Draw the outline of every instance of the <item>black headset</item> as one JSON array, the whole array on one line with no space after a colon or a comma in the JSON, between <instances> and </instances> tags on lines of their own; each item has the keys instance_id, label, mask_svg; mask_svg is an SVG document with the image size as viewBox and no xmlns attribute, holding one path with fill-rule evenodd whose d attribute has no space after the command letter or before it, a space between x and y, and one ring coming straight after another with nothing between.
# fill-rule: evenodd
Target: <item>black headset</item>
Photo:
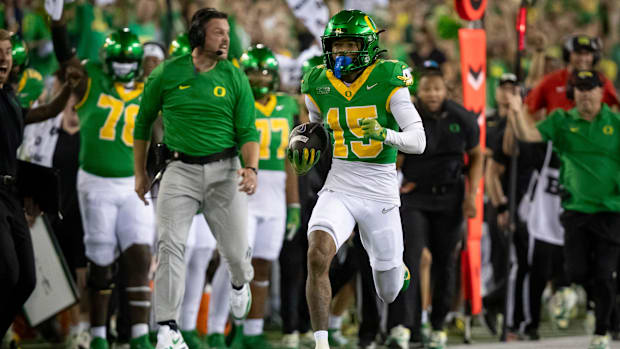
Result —
<instances>
[{"instance_id":1,"label":"black headset","mask_svg":"<svg viewBox=\"0 0 620 349\"><path fill-rule=\"evenodd\" d=\"M219 18L226 19L228 18L227 14L219 11L213 8L202 8L195 13L192 17L188 35L190 46L192 50L197 47L202 47L204 44L206 34L205 33L205 24L210 20L214 18Z\"/></svg>"},{"instance_id":2,"label":"black headset","mask_svg":"<svg viewBox=\"0 0 620 349\"><path fill-rule=\"evenodd\" d=\"M602 43L600 38L596 37L592 38L586 35L572 35L567 38L562 47L563 60L567 63L570 61L570 54L574 51L574 47L573 43L575 39L580 37L584 37L588 38L590 44L593 50L594 50L593 55L593 62L594 66L601 58L601 53Z\"/></svg>"}]
</instances>

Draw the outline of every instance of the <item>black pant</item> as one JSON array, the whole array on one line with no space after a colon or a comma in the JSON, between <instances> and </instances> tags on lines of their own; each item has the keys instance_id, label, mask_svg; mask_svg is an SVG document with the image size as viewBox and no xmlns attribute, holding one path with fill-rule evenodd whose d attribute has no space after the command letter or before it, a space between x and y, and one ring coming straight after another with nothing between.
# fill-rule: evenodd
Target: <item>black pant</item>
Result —
<instances>
[{"instance_id":1,"label":"black pant","mask_svg":"<svg viewBox=\"0 0 620 349\"><path fill-rule=\"evenodd\" d=\"M407 265L411 272L411 283L409 288L404 292L400 293L393 303L388 305L388 310L387 327L388 331L396 326L402 325L412 330L414 334L420 331L421 297L419 283L419 273L421 252L425 244L420 244L416 235L422 233L415 230L410 221L411 217L407 216L406 208L400 207L403 229L403 236L404 246L403 261Z\"/></svg>"},{"instance_id":2,"label":"black pant","mask_svg":"<svg viewBox=\"0 0 620 349\"><path fill-rule=\"evenodd\" d=\"M584 287L592 293L590 297L594 300L596 321L595 334L600 335L605 335L609 329L612 310L615 303L616 283L616 274L620 252L620 212L602 212L590 214L567 210L560 217L565 230L565 268L567 275L571 281L585 285L590 283L592 287Z\"/></svg>"},{"instance_id":3,"label":"black pant","mask_svg":"<svg viewBox=\"0 0 620 349\"><path fill-rule=\"evenodd\" d=\"M422 248L427 246L432 256L432 262L431 273L433 282L431 324L434 330L442 330L445 318L451 308L454 292L454 281L457 269L457 254L456 247L462 236L463 215L461 206L457 205L451 209L442 211L431 211L408 207L405 202L401 211L401 216L404 236L407 240L404 260L411 261L412 265L419 264ZM419 280L419 269L415 267L411 272L418 275L414 276L414 280ZM418 290L412 290L412 294L419 294L419 282L412 286ZM399 316L406 320L406 315L402 313ZM404 312L409 310L401 309L400 311ZM399 310L394 309L398 315Z\"/></svg>"},{"instance_id":4,"label":"black pant","mask_svg":"<svg viewBox=\"0 0 620 349\"><path fill-rule=\"evenodd\" d=\"M0 183L0 306L0 336L4 336L16 316L36 286L35 266L33 248L29 229L25 220L22 203L15 190Z\"/></svg>"},{"instance_id":5,"label":"black pant","mask_svg":"<svg viewBox=\"0 0 620 349\"><path fill-rule=\"evenodd\" d=\"M310 329L309 311L306 301L305 287L307 275L307 258L308 242L306 234L306 230L302 227L291 241L285 239L279 258L281 278L280 283L282 330L283 334L289 334L297 331L304 333Z\"/></svg>"},{"instance_id":6,"label":"black pant","mask_svg":"<svg viewBox=\"0 0 620 349\"><path fill-rule=\"evenodd\" d=\"M554 290L569 285L566 279L563 264L564 266L563 246L549 243L535 239L531 239L532 246L529 247L533 249L530 267L529 290L529 300L531 320L526 327L527 331L537 330L540 324L541 310L541 298L548 281L553 280Z\"/></svg>"},{"instance_id":7,"label":"black pant","mask_svg":"<svg viewBox=\"0 0 620 349\"><path fill-rule=\"evenodd\" d=\"M521 325L525 319L523 306L524 288L523 290L525 278L529 272L528 250L529 246L529 234L527 228L526 223L518 219L517 218L516 230L513 236L513 242L516 254L516 265L512 265L511 268L516 268L516 279L512 280L509 280L509 287L512 287L514 291L512 298L508 300L513 311L512 316L508 323L514 331L519 331Z\"/></svg>"},{"instance_id":8,"label":"black pant","mask_svg":"<svg viewBox=\"0 0 620 349\"><path fill-rule=\"evenodd\" d=\"M381 320L379 306L384 302L380 302L375 288L372 271L370 264L369 257L361 242L360 235L357 233L353 240L355 248L353 250L356 255L358 262L361 281L361 290L357 292L362 295L358 302L358 306L361 307L361 319L358 332L359 346L362 347L371 344L374 340L379 332Z\"/></svg>"}]
</instances>

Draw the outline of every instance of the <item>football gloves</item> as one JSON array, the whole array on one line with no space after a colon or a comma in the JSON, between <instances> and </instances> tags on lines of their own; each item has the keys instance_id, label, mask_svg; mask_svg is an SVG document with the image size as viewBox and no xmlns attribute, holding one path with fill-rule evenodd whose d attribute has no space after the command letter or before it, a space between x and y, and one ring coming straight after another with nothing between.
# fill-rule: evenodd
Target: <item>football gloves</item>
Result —
<instances>
[{"instance_id":1,"label":"football gloves","mask_svg":"<svg viewBox=\"0 0 620 349\"><path fill-rule=\"evenodd\" d=\"M292 203L287 206L286 227L286 240L291 241L295 236L299 228L301 223L300 212L300 203Z\"/></svg>"},{"instance_id":2,"label":"football gloves","mask_svg":"<svg viewBox=\"0 0 620 349\"><path fill-rule=\"evenodd\" d=\"M287 156L291 165L293 169L297 175L303 175L307 173L319 160L321 154L320 150L304 148L302 153L297 149L293 150L287 147Z\"/></svg>"},{"instance_id":3,"label":"football gloves","mask_svg":"<svg viewBox=\"0 0 620 349\"><path fill-rule=\"evenodd\" d=\"M381 126L376 119L371 119L367 118L362 120L361 127L365 137L379 141L383 142L386 138L387 130Z\"/></svg>"}]
</instances>

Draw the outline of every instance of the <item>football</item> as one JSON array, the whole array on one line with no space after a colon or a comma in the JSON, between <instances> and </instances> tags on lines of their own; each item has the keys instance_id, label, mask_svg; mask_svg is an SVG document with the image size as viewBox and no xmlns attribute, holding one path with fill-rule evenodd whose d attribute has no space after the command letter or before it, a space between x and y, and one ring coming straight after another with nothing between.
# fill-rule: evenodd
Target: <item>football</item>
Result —
<instances>
[{"instance_id":1,"label":"football","mask_svg":"<svg viewBox=\"0 0 620 349\"><path fill-rule=\"evenodd\" d=\"M324 154L328 146L328 134L324 127L319 123L307 122L309 123L304 123L297 126L290 132L288 147L291 150L299 150L301 154L304 149L314 149L319 150Z\"/></svg>"}]
</instances>

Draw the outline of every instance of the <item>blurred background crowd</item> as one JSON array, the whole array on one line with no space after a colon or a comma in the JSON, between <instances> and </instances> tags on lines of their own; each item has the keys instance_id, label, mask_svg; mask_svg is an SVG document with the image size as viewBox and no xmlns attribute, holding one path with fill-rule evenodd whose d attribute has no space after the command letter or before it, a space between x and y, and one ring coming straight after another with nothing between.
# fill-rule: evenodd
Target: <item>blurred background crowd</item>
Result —
<instances>
[{"instance_id":1,"label":"blurred background crowd","mask_svg":"<svg viewBox=\"0 0 620 349\"><path fill-rule=\"evenodd\" d=\"M321 45L315 32L294 15L294 7L304 1L281 0L73 0L65 6L65 16L71 41L79 58L94 61L101 61L101 48L108 34L119 28L127 27L137 34L142 43L158 42L166 49L179 34L186 32L192 15L200 8L212 7L230 14L231 34L229 58L238 58L248 46L259 43L265 44L276 54L280 63L280 89L288 93L298 95L303 61L321 54ZM458 30L468 24L456 14L453 0L324 0L330 16L345 8L359 9L369 14L384 31L380 37L380 46L388 50L387 57L407 62L414 72L421 70L424 62L430 60L439 63L445 79L449 98L463 104ZM601 39L601 59L597 60L595 68L606 76L616 87L620 88L620 0L539 0L534 2L528 11L526 49L521 65L524 72L526 89L531 89L541 81L544 75L564 67L563 46L570 35L583 34ZM28 67L38 71L45 87L38 101L44 102L52 98L55 80L53 76L59 67L54 54L48 16L44 10L44 0L4 0L0 6L0 26L20 35L28 47ZM487 116L497 105L496 87L504 82L515 83L512 79L499 81L515 71L516 47L515 21L521 0L490 0L482 24L487 36Z\"/></svg>"},{"instance_id":2,"label":"blurred background crowd","mask_svg":"<svg viewBox=\"0 0 620 349\"><path fill-rule=\"evenodd\" d=\"M76 46L78 55L81 59L100 60L99 51L108 33L115 28L128 27L138 34L142 42L157 41L167 46L180 33L186 30L188 22L195 10L204 7L214 7L230 13L235 21L234 33L239 40L231 45L238 55L245 48L254 43L263 43L279 55L294 58L313 45L320 45L315 38L295 16L284 0L240 0L232 1L210 0L77 0L68 6L67 15L71 37ZM453 98L460 100L458 29L466 24L458 17L452 0L326 0L331 15L344 8L359 8L370 14L382 29L386 30L381 37L383 47L387 48L389 57L404 61L414 67L427 59L432 58L442 64ZM598 67L616 86L620 86L618 70L620 63L620 3L611 0L538 0L528 13L527 58L537 52L544 52L546 72L562 67L562 43L569 34L579 33L601 38L603 43L603 54ZM50 76L58 66L53 53L50 30L47 22L42 0L5 0L0 9L0 26L21 34L29 46L30 65L44 76ZM484 19L484 26L487 32L488 87L493 85L502 73L514 70L515 50L514 24L520 0L490 1ZM494 107L493 88L488 88L488 107ZM526 72L532 62L526 58L523 64ZM294 90L296 86L284 84L285 88ZM537 82L529 80L530 86Z\"/></svg>"}]
</instances>

